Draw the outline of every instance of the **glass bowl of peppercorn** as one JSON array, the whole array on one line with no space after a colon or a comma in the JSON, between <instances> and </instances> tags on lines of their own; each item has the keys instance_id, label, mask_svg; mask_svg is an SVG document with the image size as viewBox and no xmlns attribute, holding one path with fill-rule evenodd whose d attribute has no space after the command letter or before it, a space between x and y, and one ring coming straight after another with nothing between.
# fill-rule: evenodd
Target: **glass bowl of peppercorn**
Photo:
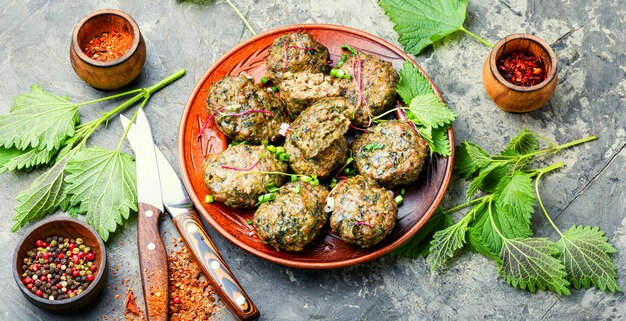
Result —
<instances>
[{"instance_id":1,"label":"glass bowl of peppercorn","mask_svg":"<svg viewBox=\"0 0 626 321\"><path fill-rule=\"evenodd\" d=\"M106 253L103 241L94 229L79 220L64 217L62 218L53 218L40 222L29 231L18 244L13 257L13 274L19 288L25 297L36 306L56 312L72 312L77 311L85 307L96 298L103 288L107 267Z\"/></svg>"},{"instance_id":2,"label":"glass bowl of peppercorn","mask_svg":"<svg viewBox=\"0 0 626 321\"><path fill-rule=\"evenodd\" d=\"M111 9L102 9L90 13L77 23L72 33L70 48L70 60L73 68L78 76L94 88L105 90L116 90L126 85L136 78L142 70L146 57L146 45L137 23L127 14L119 10Z\"/></svg>"},{"instance_id":3,"label":"glass bowl of peppercorn","mask_svg":"<svg viewBox=\"0 0 626 321\"><path fill-rule=\"evenodd\" d=\"M548 102L555 90L558 81L557 70L557 59L552 49L546 42L535 36L527 34L514 34L501 39L494 47L485 61L483 68L483 83L488 94L498 107L507 112L521 113L531 111L539 108Z\"/></svg>"}]
</instances>

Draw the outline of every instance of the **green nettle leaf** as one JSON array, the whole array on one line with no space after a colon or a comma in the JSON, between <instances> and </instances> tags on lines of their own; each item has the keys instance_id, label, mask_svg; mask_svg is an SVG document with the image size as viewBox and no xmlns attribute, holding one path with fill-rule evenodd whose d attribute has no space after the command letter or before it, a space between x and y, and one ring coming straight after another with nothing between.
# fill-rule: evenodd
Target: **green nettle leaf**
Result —
<instances>
[{"instance_id":1,"label":"green nettle leaf","mask_svg":"<svg viewBox=\"0 0 626 321\"><path fill-rule=\"evenodd\" d=\"M488 153L481 148L481 147L474 143L468 141L464 141L463 146L471 159L476 169L472 172L484 168L491 164L493 161Z\"/></svg>"},{"instance_id":2,"label":"green nettle leaf","mask_svg":"<svg viewBox=\"0 0 626 321\"><path fill-rule=\"evenodd\" d=\"M25 152L24 151L14 148L4 149L6 148L0 148L0 166L3 166L8 163L14 158L23 154Z\"/></svg>"},{"instance_id":3,"label":"green nettle leaf","mask_svg":"<svg viewBox=\"0 0 626 321\"><path fill-rule=\"evenodd\" d=\"M491 253L499 253L502 247L503 240L494 228L494 224L503 236L507 238L524 238L532 235L532 231L530 227L530 223L524 218L514 216L502 209L500 203L494 202L491 205L493 223L489 216L488 207L483 208L483 210L477 212L475 221L470 225L469 229L475 239L479 240L488 246Z\"/></svg>"},{"instance_id":4,"label":"green nettle leaf","mask_svg":"<svg viewBox=\"0 0 626 321\"><path fill-rule=\"evenodd\" d=\"M617 251L608 241L604 234L598 227L580 226L575 225L563 233L562 237L557 243L560 251L560 258L564 265L568 280L578 289L582 287L587 288L593 286L603 291L617 292L621 290L617 282L617 268L609 256Z\"/></svg>"},{"instance_id":5,"label":"green nettle leaf","mask_svg":"<svg viewBox=\"0 0 626 321\"><path fill-rule=\"evenodd\" d=\"M524 128L517 136L510 141L503 152L503 154L509 154L509 152L514 152L520 154L525 154L534 152L538 150L539 144L535 134Z\"/></svg>"},{"instance_id":6,"label":"green nettle leaf","mask_svg":"<svg viewBox=\"0 0 626 321\"><path fill-rule=\"evenodd\" d=\"M464 142L463 144L455 147L455 158L453 170L455 174L456 174L463 178L468 179L474 175L478 169L478 168L468 153Z\"/></svg>"},{"instance_id":7,"label":"green nettle leaf","mask_svg":"<svg viewBox=\"0 0 626 321\"><path fill-rule=\"evenodd\" d=\"M473 251L493 260L497 260L498 256L497 254L492 252L492 250L488 244L487 244L485 239L479 234L478 230L470 226L466 235L467 248L472 251Z\"/></svg>"},{"instance_id":8,"label":"green nettle leaf","mask_svg":"<svg viewBox=\"0 0 626 321\"><path fill-rule=\"evenodd\" d=\"M31 92L15 97L11 112L0 116L0 146L7 149L13 147L21 150L36 149L58 150L61 144L66 138L74 135L75 125L79 120L78 105L71 103L69 98L56 96L46 91L38 85L31 85Z\"/></svg>"},{"instance_id":9,"label":"green nettle leaf","mask_svg":"<svg viewBox=\"0 0 626 321\"><path fill-rule=\"evenodd\" d=\"M48 164L56 153L56 150L49 150L45 149L41 150L31 149L24 151L13 149L5 150L0 147L0 155L4 151L8 151L9 153L13 153L13 151L18 151L19 153L0 166L0 173L7 171L23 170L30 169L34 167L39 165Z\"/></svg>"},{"instance_id":10,"label":"green nettle leaf","mask_svg":"<svg viewBox=\"0 0 626 321\"><path fill-rule=\"evenodd\" d=\"M505 167L507 166L499 163L489 163L486 168L481 169L479 173L470 183L467 190L466 195L469 200L485 185L492 185L497 183L501 177L499 177L490 174L495 173L502 173L501 168ZM488 178L492 181L486 182Z\"/></svg>"},{"instance_id":11,"label":"green nettle leaf","mask_svg":"<svg viewBox=\"0 0 626 321\"><path fill-rule=\"evenodd\" d=\"M419 70L414 64L408 61L404 61L403 66L399 73L400 77L397 87L397 91L405 104L409 105L414 97L431 93L434 93L431 85L428 80Z\"/></svg>"},{"instance_id":12,"label":"green nettle leaf","mask_svg":"<svg viewBox=\"0 0 626 321\"><path fill-rule=\"evenodd\" d=\"M442 230L437 231L433 236L427 258L432 270L435 270L445 265L447 261L455 255L455 253L463 247L465 242L465 236L469 220L462 220L457 223Z\"/></svg>"},{"instance_id":13,"label":"green nettle leaf","mask_svg":"<svg viewBox=\"0 0 626 321\"><path fill-rule=\"evenodd\" d=\"M411 120L434 128L445 127L449 126L455 119L457 115L448 108L435 93L430 93L423 95L415 96L411 101L407 115L407 118Z\"/></svg>"},{"instance_id":14,"label":"green nettle leaf","mask_svg":"<svg viewBox=\"0 0 626 321\"><path fill-rule=\"evenodd\" d=\"M415 259L419 257L427 256L430 246L430 242L435 231L441 230L454 224L454 222L450 216L442 212L439 207L437 210L417 234L404 244L389 254L393 257L403 257Z\"/></svg>"},{"instance_id":15,"label":"green nettle leaf","mask_svg":"<svg viewBox=\"0 0 626 321\"><path fill-rule=\"evenodd\" d=\"M417 55L421 50L448 35L454 32L462 29L465 18L467 5L467 0L382 0L378 3L385 11L390 20L395 24L394 28L400 36L399 41L404 47L407 52Z\"/></svg>"},{"instance_id":16,"label":"green nettle leaf","mask_svg":"<svg viewBox=\"0 0 626 321\"><path fill-rule=\"evenodd\" d=\"M115 231L118 225L123 224L124 220L128 219L130 211L137 211L136 167L133 158L128 155L117 150L112 151L96 147L80 150L68 163L65 181L68 185L67 190L71 205L79 205L80 213L86 213L86 222L94 227L104 240L108 239L109 233Z\"/></svg>"},{"instance_id":17,"label":"green nettle leaf","mask_svg":"<svg viewBox=\"0 0 626 321\"><path fill-rule=\"evenodd\" d=\"M430 144L431 149L431 153L436 153L445 157L449 157L451 153L451 149L449 141L447 137L447 128L434 128L432 131L432 144Z\"/></svg>"},{"instance_id":18,"label":"green nettle leaf","mask_svg":"<svg viewBox=\"0 0 626 321\"><path fill-rule=\"evenodd\" d=\"M497 263L499 268L499 273L503 276L505 281L510 285L517 288L526 289L533 293L538 289L545 290L546 288L560 294L570 295L570 291L568 287L569 283L566 278L567 274L564 266L559 259L554 256L559 255L559 250L555 243L545 238L524 238L520 239L505 239L500 255L500 259Z\"/></svg>"},{"instance_id":19,"label":"green nettle leaf","mask_svg":"<svg viewBox=\"0 0 626 321\"><path fill-rule=\"evenodd\" d=\"M11 230L15 232L29 222L39 219L54 212L61 204L66 197L66 190L64 184L64 171L68 162L67 157L57 162L57 163L33 182L29 188L20 193L17 197L18 205L14 208L15 214L12 219L15 223Z\"/></svg>"},{"instance_id":20,"label":"green nettle leaf","mask_svg":"<svg viewBox=\"0 0 626 321\"><path fill-rule=\"evenodd\" d=\"M514 218L520 223L530 227L530 220L531 216L534 211L534 207L536 200L531 177L527 174L518 170L513 175L503 177L497 186L494 194L495 204L503 211L504 215Z\"/></svg>"}]
</instances>

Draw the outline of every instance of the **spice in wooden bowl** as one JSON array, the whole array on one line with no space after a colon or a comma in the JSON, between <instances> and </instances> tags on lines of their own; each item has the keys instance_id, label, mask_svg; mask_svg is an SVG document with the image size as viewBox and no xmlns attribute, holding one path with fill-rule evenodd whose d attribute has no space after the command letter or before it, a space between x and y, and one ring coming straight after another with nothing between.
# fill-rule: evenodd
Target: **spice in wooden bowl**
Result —
<instances>
[{"instance_id":1,"label":"spice in wooden bowl","mask_svg":"<svg viewBox=\"0 0 626 321\"><path fill-rule=\"evenodd\" d=\"M546 77L546 69L542 57L533 55L526 51L517 50L509 53L501 57L497 62L498 70L503 77L512 84L519 86L533 86L542 82Z\"/></svg>"},{"instance_id":2,"label":"spice in wooden bowl","mask_svg":"<svg viewBox=\"0 0 626 321\"><path fill-rule=\"evenodd\" d=\"M127 53L131 46L134 38L129 34L112 31L110 32L104 32L99 35L92 38L84 49L84 53L90 58L101 61L109 61L117 59Z\"/></svg>"}]
</instances>

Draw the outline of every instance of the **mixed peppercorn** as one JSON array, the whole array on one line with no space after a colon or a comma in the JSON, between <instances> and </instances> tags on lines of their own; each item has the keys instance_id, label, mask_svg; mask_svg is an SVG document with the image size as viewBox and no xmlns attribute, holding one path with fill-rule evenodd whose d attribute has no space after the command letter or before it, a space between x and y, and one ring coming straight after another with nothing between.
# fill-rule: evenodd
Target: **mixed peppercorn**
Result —
<instances>
[{"instance_id":1,"label":"mixed peppercorn","mask_svg":"<svg viewBox=\"0 0 626 321\"><path fill-rule=\"evenodd\" d=\"M61 300L75 297L87 289L95 277L96 267L95 262L96 256L81 238L70 238L58 236L54 236L36 240L36 247L27 252L23 262L21 275L23 284L35 295L50 300Z\"/></svg>"}]
</instances>

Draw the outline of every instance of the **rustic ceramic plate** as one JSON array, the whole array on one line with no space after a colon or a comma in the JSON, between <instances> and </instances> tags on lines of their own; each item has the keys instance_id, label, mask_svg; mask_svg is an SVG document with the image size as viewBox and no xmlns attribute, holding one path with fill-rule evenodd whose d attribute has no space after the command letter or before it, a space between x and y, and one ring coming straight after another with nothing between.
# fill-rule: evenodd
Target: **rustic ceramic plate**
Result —
<instances>
[{"instance_id":1,"label":"rustic ceramic plate","mask_svg":"<svg viewBox=\"0 0 626 321\"><path fill-rule=\"evenodd\" d=\"M433 213L443 197L452 173L453 158L434 158L429 165L430 170L424 171L419 181L413 186L408 188L404 203L399 208L398 217L395 228L385 240L373 248L365 249L345 243L330 231L328 224L320 236L300 252L278 251L261 243L253 227L246 222L253 217L254 210L233 209L218 203L208 204L204 203L205 196L209 193L203 181L202 163L204 159L203 154L220 152L227 147L227 141L224 135L210 125L205 132L206 139L202 140L195 139L208 115L205 105L210 85L226 76L244 73L253 77L258 83L266 71L265 59L273 39L285 33L300 31L310 32L316 40L326 46L330 51L332 61L338 61L341 54L340 44L349 44L358 50L379 56L384 60L390 61L398 71L406 59L417 65L413 59L396 47L377 37L361 31L341 26L316 24L314 25L295 25L272 30L258 35L240 44L226 53L213 64L199 81L188 99L181 121L179 131L179 157L183 179L194 203L205 220L227 239L250 253L276 263L297 268L322 269L345 267L377 258L395 249L420 230ZM455 144L452 127L448 133L451 143ZM441 96L432 81L428 78L435 92ZM426 73L420 68L421 73L428 77Z\"/></svg>"}]
</instances>

